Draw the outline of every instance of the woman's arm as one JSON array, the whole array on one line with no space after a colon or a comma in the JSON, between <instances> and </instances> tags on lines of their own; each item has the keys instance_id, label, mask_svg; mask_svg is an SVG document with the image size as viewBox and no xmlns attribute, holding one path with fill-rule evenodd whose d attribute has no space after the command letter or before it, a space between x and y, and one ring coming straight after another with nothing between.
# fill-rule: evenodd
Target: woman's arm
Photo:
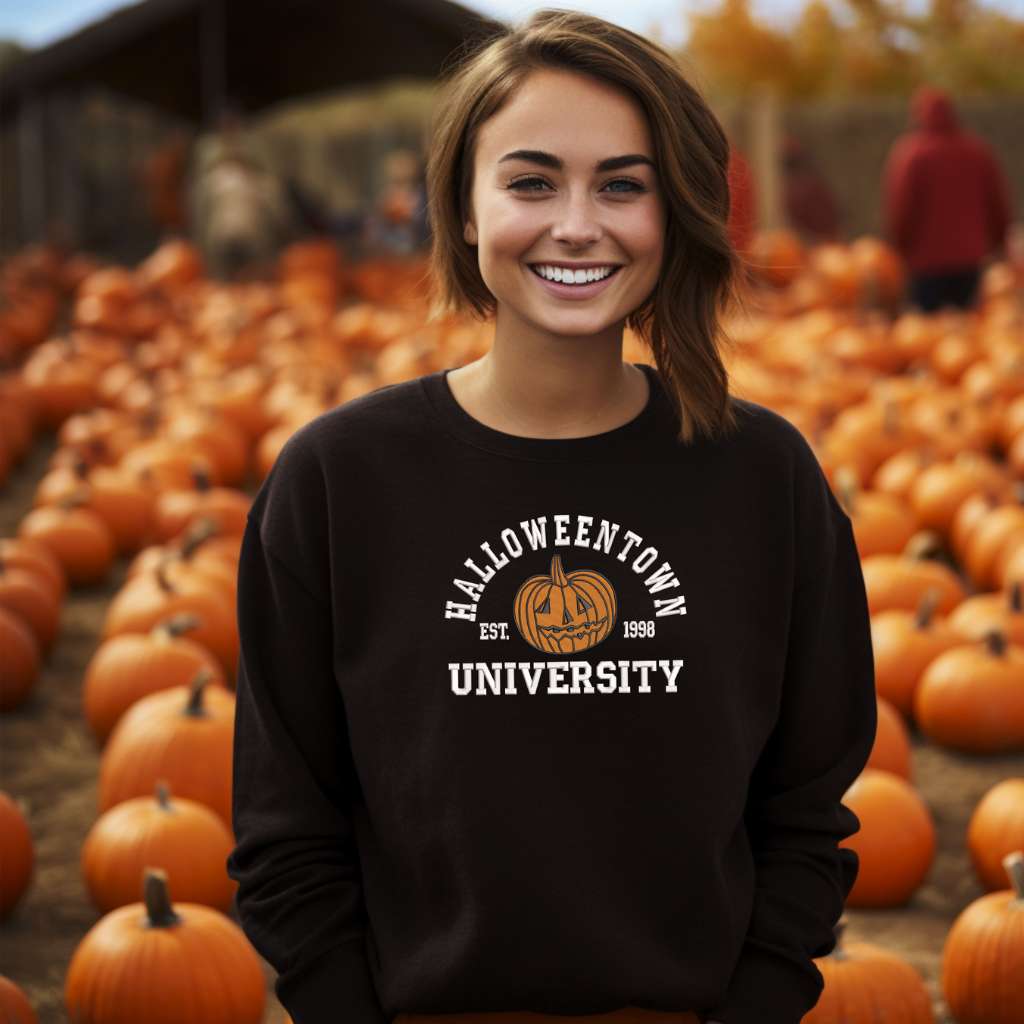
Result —
<instances>
[{"instance_id":1,"label":"woman's arm","mask_svg":"<svg viewBox=\"0 0 1024 1024\"><path fill-rule=\"evenodd\" d=\"M253 945L278 971L276 993L297 1024L325 1024L342 1019L357 1024L383 1024L386 1020L373 987L366 946L366 923L355 838L348 810L355 788L344 709L332 667L333 629L330 598L267 547L261 523L251 512L243 540L238 581L238 617L241 651L237 681L234 759L233 821L237 845L228 859L228 874L238 882L237 906L242 926ZM274 502L276 480L271 482L268 515L273 515L275 530L284 530L296 493ZM307 518L305 542L315 530Z\"/></svg>"},{"instance_id":2,"label":"woman's arm","mask_svg":"<svg viewBox=\"0 0 1024 1024\"><path fill-rule=\"evenodd\" d=\"M795 505L796 570L786 666L777 721L752 774L745 815L756 872L753 906L744 945L723 1004L708 1009L708 1016L732 1024L797 1024L819 999L823 978L811 959L827 955L835 946L833 930L858 871L858 855L837 845L860 828L859 820L840 800L865 765L874 741L877 711L869 615L860 562L848 516L836 502L816 461L804 467Z\"/></svg>"}]
</instances>

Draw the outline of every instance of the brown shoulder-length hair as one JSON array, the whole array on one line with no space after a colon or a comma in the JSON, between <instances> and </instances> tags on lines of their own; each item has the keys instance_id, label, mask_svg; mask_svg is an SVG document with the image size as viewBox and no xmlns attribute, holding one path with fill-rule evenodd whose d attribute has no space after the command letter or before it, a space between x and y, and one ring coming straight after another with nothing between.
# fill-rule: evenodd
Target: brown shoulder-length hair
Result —
<instances>
[{"instance_id":1,"label":"brown shoulder-length hair","mask_svg":"<svg viewBox=\"0 0 1024 1024\"><path fill-rule=\"evenodd\" d=\"M728 180L729 144L720 122L668 52L637 34L596 17L572 11L547 9L538 11L520 27L503 31L456 60L446 75L433 114L426 164L428 207L431 224L431 317L469 311L480 320L494 314L496 301L480 275L476 249L464 241L463 227L471 193L475 145L481 125L497 112L533 70L548 68L584 73L628 92L638 101L648 118L667 216L663 263L657 284L648 299L625 322L648 344L681 423L677 439L688 443L698 435L712 437L731 432L737 425L721 351L733 344L721 325L722 314L734 303L743 306L738 284L742 268L727 231L730 202Z\"/></svg>"}]
</instances>

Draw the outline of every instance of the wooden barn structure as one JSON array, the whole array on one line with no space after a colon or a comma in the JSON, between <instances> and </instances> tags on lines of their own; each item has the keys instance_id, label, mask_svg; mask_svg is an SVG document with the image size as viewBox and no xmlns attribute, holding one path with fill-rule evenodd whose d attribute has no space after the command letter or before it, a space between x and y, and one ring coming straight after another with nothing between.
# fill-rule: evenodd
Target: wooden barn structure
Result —
<instances>
[{"instance_id":1,"label":"wooden barn structure","mask_svg":"<svg viewBox=\"0 0 1024 1024\"><path fill-rule=\"evenodd\" d=\"M465 47L472 47L501 28L499 24L448 0L289 0L288 4L232 0L147 0L122 9L14 63L0 75L0 249L7 251L59 229L73 245L90 241L86 223L97 211L97 184L83 166L86 148L104 146L111 164L140 144L151 145L175 128L190 132L214 127L225 107L244 115L257 114L283 102L328 94L352 85L379 82L398 76L433 80ZM109 97L130 112L110 139L83 129L83 116L96 97Z\"/></svg>"}]
</instances>

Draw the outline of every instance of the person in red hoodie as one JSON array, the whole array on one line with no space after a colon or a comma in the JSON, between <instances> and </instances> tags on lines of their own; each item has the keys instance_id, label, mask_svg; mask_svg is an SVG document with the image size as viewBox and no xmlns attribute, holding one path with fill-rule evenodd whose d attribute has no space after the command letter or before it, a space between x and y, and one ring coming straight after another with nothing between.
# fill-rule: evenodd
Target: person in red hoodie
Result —
<instances>
[{"instance_id":1,"label":"person in red hoodie","mask_svg":"<svg viewBox=\"0 0 1024 1024\"><path fill-rule=\"evenodd\" d=\"M983 139L962 127L950 97L940 89L924 85L913 95L910 108L915 128L897 139L890 150L883 173L884 230L905 261L908 270L910 302L926 313L947 306L968 308L974 305L982 267L988 256L998 257L1005 247L1012 215L1008 183L992 149Z\"/></svg>"}]
</instances>

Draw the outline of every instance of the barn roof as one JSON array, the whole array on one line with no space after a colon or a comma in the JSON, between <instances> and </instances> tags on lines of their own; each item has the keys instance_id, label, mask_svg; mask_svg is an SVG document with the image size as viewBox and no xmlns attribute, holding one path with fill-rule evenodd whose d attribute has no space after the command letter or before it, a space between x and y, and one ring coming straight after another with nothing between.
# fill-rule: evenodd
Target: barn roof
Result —
<instances>
[{"instance_id":1,"label":"barn roof","mask_svg":"<svg viewBox=\"0 0 1024 1024\"><path fill-rule=\"evenodd\" d=\"M154 105L168 113L196 122L212 122L224 99L241 112L255 112L280 101L323 93L396 75L434 77L459 49L498 31L500 24L447 0L235 0L147 0L121 9L18 61L0 75L0 115L9 116L30 96L97 85Z\"/></svg>"}]
</instances>

